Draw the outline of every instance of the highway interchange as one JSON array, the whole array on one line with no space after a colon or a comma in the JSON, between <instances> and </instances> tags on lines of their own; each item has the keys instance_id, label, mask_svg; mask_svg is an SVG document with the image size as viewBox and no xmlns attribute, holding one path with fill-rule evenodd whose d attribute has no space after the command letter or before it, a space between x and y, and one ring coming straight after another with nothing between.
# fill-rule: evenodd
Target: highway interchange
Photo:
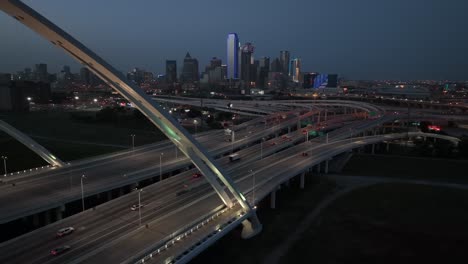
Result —
<instances>
[{"instance_id":1,"label":"highway interchange","mask_svg":"<svg viewBox=\"0 0 468 264\"><path fill-rule=\"evenodd\" d=\"M131 206L138 203L138 192L133 192L4 243L0 244L0 262L5 263L127 263L131 263L144 256L148 249L162 245L174 237L178 230L195 225L202 219L215 213L223 208L222 202L203 178L192 178L197 169L191 169L144 188L141 195L143 207L141 211L142 226L140 226L138 210L134 211L130 210ZM283 120L281 116L268 125L264 123L265 118L256 118L235 128L237 141L245 140L247 143L233 146L231 142L227 142L223 131L214 131L198 135L198 140L207 146L213 154L218 149L217 162L227 170L245 197L251 202L252 178L255 174L255 202L266 196L280 184L290 178L332 157L368 142L378 142L406 136L397 134L374 136L379 126L398 118L393 115L386 115L379 113L380 118L368 119L357 118L360 114L345 114L329 115L325 122L322 111L322 122L299 130L294 130L299 112L293 115L289 112ZM43 198L45 205L69 195L73 200L80 196L79 189L76 184L70 189L69 174L73 174L76 179L86 170L87 178L86 189L102 190L103 186L111 186L117 179L132 178L131 170L145 175L145 171L152 177L159 175L159 153L164 152L163 172L174 171L179 168L188 166L188 162L181 157L175 160L175 148L168 142L162 142L128 151L84 161L73 162L71 166L34 175L16 176L4 182L1 187L5 194L0 197L0 201L9 201L12 205L10 210L17 209L22 200L17 198L19 193L24 194L24 189L15 188L24 186L30 196L24 203L35 208L41 208L39 204L41 195L47 195ZM304 129L317 129L322 127L329 131L327 137L321 137L305 142ZM48 251L61 245L71 245L71 250L59 256L51 256ZM76 230L73 234L60 238L55 238L56 230L68 226L73 226ZM239 161L232 162L222 153L229 153L233 149L242 157ZM179 249L182 252L198 241L192 236L188 243ZM354 135L364 134L367 130L369 135L363 138L347 139ZM174 254L167 250L158 259L163 260L164 256ZM268 137L276 132L282 131L287 134ZM317 120L318 113L315 108L312 112ZM293 127L290 133L285 132L286 127ZM50 193L49 185L58 192ZM302 156L302 152L307 152L308 156ZM16 186L11 186L11 182L16 182ZM266 140L260 144L261 137ZM225 222L231 218L226 216ZM238 211L233 211L234 217Z\"/></svg>"}]
</instances>

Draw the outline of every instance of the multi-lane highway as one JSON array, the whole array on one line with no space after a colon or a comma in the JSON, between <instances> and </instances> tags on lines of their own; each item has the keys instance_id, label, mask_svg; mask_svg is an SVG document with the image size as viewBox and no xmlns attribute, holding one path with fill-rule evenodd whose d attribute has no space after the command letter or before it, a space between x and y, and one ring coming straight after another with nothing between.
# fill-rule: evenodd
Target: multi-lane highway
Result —
<instances>
[{"instance_id":1,"label":"multi-lane highway","mask_svg":"<svg viewBox=\"0 0 468 264\"><path fill-rule=\"evenodd\" d=\"M68 202L81 198L81 176L85 174L84 185L84 196L90 196L140 181L145 179L159 176L160 172L163 174L190 166L190 161L186 158L169 142L162 142L157 144L116 155L86 162L77 162L63 169L49 170L45 172L32 175L7 177L3 179L0 189L2 193L0 201L3 205L0 209L0 223L2 223L49 209L59 207ZM216 156L229 152L233 149L245 146L288 126L296 125L298 118L307 118L314 113L307 113L299 117L292 115L287 115L285 119L278 120L279 124L265 124L261 118L235 128L236 133L234 142L227 142L223 131L214 131L199 136L198 140L210 150L211 155Z\"/></svg>"},{"instance_id":2,"label":"multi-lane highway","mask_svg":"<svg viewBox=\"0 0 468 264\"><path fill-rule=\"evenodd\" d=\"M122 261L122 258L131 255L125 249L115 250L119 247L141 249L146 248L139 243L142 230L135 232L138 222L138 213L130 210L131 205L137 203L137 193L131 193L115 200L99 206L94 210L89 210L84 213L76 215L21 237L15 241L3 244L0 250L5 260L18 259L18 263L31 260L31 255L37 255L38 263L50 261L54 263L66 262L79 259L91 263L99 261L112 262ZM210 212L222 203L218 197L212 194L212 188L204 183L204 179L192 179L193 171L188 171L159 183L147 187L142 194L143 201L142 222L151 226L145 231L152 235L150 241L163 241L173 230L177 230L186 223L179 219L196 219ZM262 149L255 145L240 151L242 159L235 163L230 163L226 156L218 161L224 166L229 165L228 169L242 190L248 190L251 183L250 174L251 169L255 170L257 176L264 173L272 176L285 169L295 167L295 163L290 163L291 157L302 162L303 158L300 154L304 151L310 151L310 146L317 145L326 138L321 138L319 142L302 144L295 146L291 144L298 138L304 138L300 130L287 135L293 140L286 140L281 137L264 142ZM378 120L356 122L329 134L329 142L349 136L349 130L353 133L360 133L378 124ZM52 236L59 227L73 225L77 230L74 234L62 239L43 239ZM73 249L60 257L54 257L48 256L48 250L57 246L69 243ZM280 144L290 144L291 148L272 155L277 150L285 147ZM13 253L9 247L24 248L23 252ZM262 150L264 158L258 162ZM114 252L108 256L107 249ZM180 195L176 195L184 190L189 190ZM283 166L285 158L288 166ZM129 239L134 242L129 245Z\"/></svg>"}]
</instances>

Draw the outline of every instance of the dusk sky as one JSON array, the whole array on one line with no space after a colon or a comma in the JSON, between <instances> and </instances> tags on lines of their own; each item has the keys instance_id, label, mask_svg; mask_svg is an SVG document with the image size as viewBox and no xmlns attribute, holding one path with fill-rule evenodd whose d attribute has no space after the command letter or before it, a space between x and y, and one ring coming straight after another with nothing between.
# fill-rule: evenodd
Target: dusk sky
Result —
<instances>
[{"instance_id":1,"label":"dusk sky","mask_svg":"<svg viewBox=\"0 0 468 264\"><path fill-rule=\"evenodd\" d=\"M171 0L149 1L111 0L103 1L87 0L73 1L53 0L41 1L25 0L24 2L79 40L122 72L127 72L136 66L156 73L164 73L165 59L176 59L180 70L186 51L198 59L201 71L213 56L220 57L226 64L226 39L229 32L237 32L242 43L251 41L256 48L254 58L265 56L278 57L280 50L289 50L293 56L303 60L303 70L338 74L347 79L437 79L468 80L468 21L465 16L468 9L468 1L456 0L353 0L244 0L230 1L208 0ZM64 65L72 66L72 72L78 72L81 66L41 37L4 13L0 12L0 72L15 72L42 62L48 64L50 72L55 73Z\"/></svg>"}]
</instances>

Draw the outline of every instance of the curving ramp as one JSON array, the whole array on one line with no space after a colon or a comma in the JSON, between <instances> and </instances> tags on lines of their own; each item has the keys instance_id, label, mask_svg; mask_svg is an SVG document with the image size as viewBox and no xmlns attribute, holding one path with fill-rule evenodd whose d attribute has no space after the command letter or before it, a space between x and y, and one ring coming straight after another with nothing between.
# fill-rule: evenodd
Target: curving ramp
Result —
<instances>
[{"instance_id":1,"label":"curving ramp","mask_svg":"<svg viewBox=\"0 0 468 264\"><path fill-rule=\"evenodd\" d=\"M38 155L52 166L63 167L65 164L48 150L26 135L12 126L5 122L0 119L0 129L20 142Z\"/></svg>"}]
</instances>

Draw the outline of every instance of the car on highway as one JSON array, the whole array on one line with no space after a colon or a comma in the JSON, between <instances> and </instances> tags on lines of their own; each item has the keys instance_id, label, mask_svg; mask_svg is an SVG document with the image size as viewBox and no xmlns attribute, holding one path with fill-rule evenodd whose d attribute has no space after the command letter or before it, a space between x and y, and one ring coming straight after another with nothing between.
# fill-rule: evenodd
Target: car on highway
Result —
<instances>
[{"instance_id":1,"label":"car on highway","mask_svg":"<svg viewBox=\"0 0 468 264\"><path fill-rule=\"evenodd\" d=\"M231 162L235 161L240 160L240 158L239 154L235 153L230 155L229 154L229 159Z\"/></svg>"},{"instance_id":2,"label":"car on highway","mask_svg":"<svg viewBox=\"0 0 468 264\"><path fill-rule=\"evenodd\" d=\"M133 206L132 204L131 210L134 211L135 211L140 208L142 208L145 206L142 204L134 204Z\"/></svg>"},{"instance_id":3,"label":"car on highway","mask_svg":"<svg viewBox=\"0 0 468 264\"><path fill-rule=\"evenodd\" d=\"M66 228L59 229L56 234L56 237L62 237L67 235L73 233L74 229L73 227L64 227Z\"/></svg>"},{"instance_id":4,"label":"car on highway","mask_svg":"<svg viewBox=\"0 0 468 264\"><path fill-rule=\"evenodd\" d=\"M54 256L60 255L61 254L71 249L71 247L67 245L63 246L62 246L54 249L50 251L50 254Z\"/></svg>"},{"instance_id":5,"label":"car on highway","mask_svg":"<svg viewBox=\"0 0 468 264\"><path fill-rule=\"evenodd\" d=\"M202 177L202 174L200 173L194 173L193 175L192 173L192 178L196 179Z\"/></svg>"}]
</instances>

